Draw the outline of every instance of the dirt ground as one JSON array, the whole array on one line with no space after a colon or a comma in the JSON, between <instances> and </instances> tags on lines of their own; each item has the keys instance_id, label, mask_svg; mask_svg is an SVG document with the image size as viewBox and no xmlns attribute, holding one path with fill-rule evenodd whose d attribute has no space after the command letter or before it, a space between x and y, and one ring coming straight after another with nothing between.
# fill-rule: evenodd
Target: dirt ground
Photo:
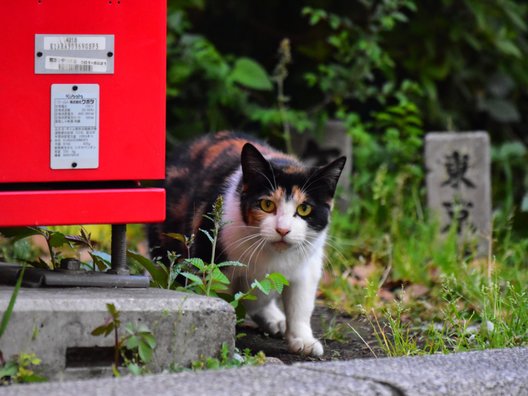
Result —
<instances>
[{"instance_id":1,"label":"dirt ground","mask_svg":"<svg viewBox=\"0 0 528 396\"><path fill-rule=\"evenodd\" d=\"M371 325L366 319L359 317L352 317L318 304L312 317L312 327L314 331L314 336L323 342L324 354L321 358L313 358L289 353L285 340L271 337L252 327L244 326L237 328L237 334L243 333L247 334L237 339L237 347L242 350L249 347L253 352L263 351L267 357L277 358L286 364L305 361L324 361L347 360L359 358L365 358L380 357L384 355L379 347ZM360 333L361 339L355 332Z\"/></svg>"}]
</instances>

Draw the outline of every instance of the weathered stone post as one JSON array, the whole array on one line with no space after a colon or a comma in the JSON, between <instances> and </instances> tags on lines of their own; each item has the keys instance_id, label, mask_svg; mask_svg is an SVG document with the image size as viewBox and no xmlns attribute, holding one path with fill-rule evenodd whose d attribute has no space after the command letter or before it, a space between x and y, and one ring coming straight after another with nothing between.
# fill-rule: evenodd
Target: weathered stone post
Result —
<instances>
[{"instance_id":1,"label":"weathered stone post","mask_svg":"<svg viewBox=\"0 0 528 396\"><path fill-rule=\"evenodd\" d=\"M425 140L425 157L427 173L427 186L428 206L431 212L439 218L441 232L446 232L454 225L462 243L476 238L478 242L478 256L487 255L491 239L491 200L490 155L489 138L487 132L459 132L427 133Z\"/></svg>"}]
</instances>

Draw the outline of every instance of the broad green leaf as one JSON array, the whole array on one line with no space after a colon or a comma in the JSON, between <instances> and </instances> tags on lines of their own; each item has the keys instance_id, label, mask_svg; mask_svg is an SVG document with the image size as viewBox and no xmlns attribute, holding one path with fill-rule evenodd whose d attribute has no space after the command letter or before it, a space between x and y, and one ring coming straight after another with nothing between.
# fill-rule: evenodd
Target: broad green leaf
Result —
<instances>
[{"instance_id":1,"label":"broad green leaf","mask_svg":"<svg viewBox=\"0 0 528 396\"><path fill-rule=\"evenodd\" d=\"M214 281L222 283L228 285L230 282L226 275L221 272L218 268L214 268L211 274L211 279Z\"/></svg>"},{"instance_id":2,"label":"broad green leaf","mask_svg":"<svg viewBox=\"0 0 528 396\"><path fill-rule=\"evenodd\" d=\"M238 58L229 77L232 81L249 88L257 90L271 90L273 87L272 83L267 73L263 67L253 60L248 58Z\"/></svg>"},{"instance_id":3,"label":"broad green leaf","mask_svg":"<svg viewBox=\"0 0 528 396\"><path fill-rule=\"evenodd\" d=\"M267 279L263 279L262 281L254 280L254 281L251 286L254 288L257 288L262 292L267 295L268 295L271 290L271 282Z\"/></svg>"},{"instance_id":4,"label":"broad green leaf","mask_svg":"<svg viewBox=\"0 0 528 396\"><path fill-rule=\"evenodd\" d=\"M9 377L13 377L17 374L18 370L18 368L15 362L7 362L4 366L0 367L0 378Z\"/></svg>"},{"instance_id":5,"label":"broad green leaf","mask_svg":"<svg viewBox=\"0 0 528 396\"><path fill-rule=\"evenodd\" d=\"M146 325L142 323L137 326L137 333L151 333L151 332L147 325Z\"/></svg>"},{"instance_id":6,"label":"broad green leaf","mask_svg":"<svg viewBox=\"0 0 528 396\"><path fill-rule=\"evenodd\" d=\"M7 228L0 228L0 234L7 238L14 238L14 242L27 237L37 235L44 235L43 228L35 227L9 227Z\"/></svg>"},{"instance_id":7,"label":"broad green leaf","mask_svg":"<svg viewBox=\"0 0 528 396\"><path fill-rule=\"evenodd\" d=\"M514 42L507 39L498 39L495 44L496 44L497 48L503 53L507 55L510 55L517 58L521 58L522 54L520 50L516 44L514 44Z\"/></svg>"},{"instance_id":8,"label":"broad green leaf","mask_svg":"<svg viewBox=\"0 0 528 396\"><path fill-rule=\"evenodd\" d=\"M141 375L142 373L141 367L135 363L129 363L126 367L131 374L137 376Z\"/></svg>"},{"instance_id":9,"label":"broad green leaf","mask_svg":"<svg viewBox=\"0 0 528 396\"><path fill-rule=\"evenodd\" d=\"M153 351L149 344L148 344L145 340L141 339L139 340L138 351L139 355L141 359L144 363L147 363L151 361Z\"/></svg>"},{"instance_id":10,"label":"broad green leaf","mask_svg":"<svg viewBox=\"0 0 528 396\"><path fill-rule=\"evenodd\" d=\"M202 285L203 283L202 278L192 273L186 272L181 272L181 275L188 279L195 285Z\"/></svg>"},{"instance_id":11,"label":"broad green leaf","mask_svg":"<svg viewBox=\"0 0 528 396\"><path fill-rule=\"evenodd\" d=\"M110 323L100 326L94 329L91 333L91 335L96 336L105 335L103 336L108 336L114 329L114 324L115 323L111 322Z\"/></svg>"},{"instance_id":12,"label":"broad green leaf","mask_svg":"<svg viewBox=\"0 0 528 396\"><path fill-rule=\"evenodd\" d=\"M151 334L142 334L142 339L153 349L157 346L157 342L155 337Z\"/></svg>"},{"instance_id":13,"label":"broad green leaf","mask_svg":"<svg viewBox=\"0 0 528 396\"><path fill-rule=\"evenodd\" d=\"M185 244L186 244L187 239L183 234L177 233L167 233L163 235L165 235L173 239L175 239Z\"/></svg>"},{"instance_id":14,"label":"broad green leaf","mask_svg":"<svg viewBox=\"0 0 528 396\"><path fill-rule=\"evenodd\" d=\"M132 350L138 347L139 343L139 338L136 336L130 336L126 341L125 345L127 349Z\"/></svg>"},{"instance_id":15,"label":"broad green leaf","mask_svg":"<svg viewBox=\"0 0 528 396\"><path fill-rule=\"evenodd\" d=\"M280 294L281 294L285 286L289 285L289 283L287 279L281 274L276 272L268 275L267 277L271 282L272 284L274 289Z\"/></svg>"},{"instance_id":16,"label":"broad green leaf","mask_svg":"<svg viewBox=\"0 0 528 396\"><path fill-rule=\"evenodd\" d=\"M104 271L110 268L111 268L111 257L108 253L94 250L94 251L89 252L89 253L92 258L94 264L100 271Z\"/></svg>"},{"instance_id":17,"label":"broad green leaf","mask_svg":"<svg viewBox=\"0 0 528 396\"><path fill-rule=\"evenodd\" d=\"M61 247L67 243L68 243L66 237L63 233L54 231L50 233L49 242L52 247Z\"/></svg>"},{"instance_id":18,"label":"broad green leaf","mask_svg":"<svg viewBox=\"0 0 528 396\"><path fill-rule=\"evenodd\" d=\"M155 283L161 287L168 284L167 283L169 275L168 271L163 267L157 265L149 259L137 253L127 250L127 257L132 258L146 270L147 270Z\"/></svg>"},{"instance_id":19,"label":"broad green leaf","mask_svg":"<svg viewBox=\"0 0 528 396\"><path fill-rule=\"evenodd\" d=\"M203 260L199 258L192 258L185 260L188 262L199 270L203 272L205 269L205 264Z\"/></svg>"},{"instance_id":20,"label":"broad green leaf","mask_svg":"<svg viewBox=\"0 0 528 396\"><path fill-rule=\"evenodd\" d=\"M244 267L248 265L242 263L238 261L225 261L216 265L219 268L228 266L239 267Z\"/></svg>"}]
</instances>

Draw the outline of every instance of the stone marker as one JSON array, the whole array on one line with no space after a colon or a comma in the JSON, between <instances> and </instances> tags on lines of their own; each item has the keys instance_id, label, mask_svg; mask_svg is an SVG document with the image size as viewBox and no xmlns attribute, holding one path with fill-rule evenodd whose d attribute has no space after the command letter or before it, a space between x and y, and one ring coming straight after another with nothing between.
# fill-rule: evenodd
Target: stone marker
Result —
<instances>
[{"instance_id":1,"label":"stone marker","mask_svg":"<svg viewBox=\"0 0 528 396\"><path fill-rule=\"evenodd\" d=\"M338 194L336 197L336 207L343 212L346 211L350 201L350 181L352 170L352 138L347 132L344 122L335 120L332 120L327 122L323 132L320 137L315 136L307 132L303 133L294 133L292 137L293 148L298 157L303 159L306 164L312 166L319 166L324 165L337 158L343 155L347 157L347 161L341 175L338 185Z\"/></svg>"},{"instance_id":2,"label":"stone marker","mask_svg":"<svg viewBox=\"0 0 528 396\"><path fill-rule=\"evenodd\" d=\"M446 233L451 226L456 227L456 231L460 236L460 241L465 242L476 238L478 242L477 254L482 256L488 254L489 242L491 238L491 195L489 138L487 132L467 132L461 133L445 132L443 133L427 133L425 140L425 157L427 173L427 186L428 206L432 213L439 217L441 233Z\"/></svg>"}]
</instances>

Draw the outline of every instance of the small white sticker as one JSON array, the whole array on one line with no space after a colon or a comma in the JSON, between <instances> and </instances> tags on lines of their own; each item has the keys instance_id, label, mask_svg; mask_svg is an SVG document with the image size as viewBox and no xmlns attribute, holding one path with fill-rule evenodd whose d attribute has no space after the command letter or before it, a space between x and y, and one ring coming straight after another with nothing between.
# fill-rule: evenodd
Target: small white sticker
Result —
<instances>
[{"instance_id":1,"label":"small white sticker","mask_svg":"<svg viewBox=\"0 0 528 396\"><path fill-rule=\"evenodd\" d=\"M50 56L46 56L45 63L45 69L52 70L74 72L86 72L105 73L107 70L108 63L107 59L78 58L76 57Z\"/></svg>"},{"instance_id":2,"label":"small white sticker","mask_svg":"<svg viewBox=\"0 0 528 396\"><path fill-rule=\"evenodd\" d=\"M99 84L52 84L51 95L51 132L50 163L52 169L91 169L99 167Z\"/></svg>"},{"instance_id":3,"label":"small white sticker","mask_svg":"<svg viewBox=\"0 0 528 396\"><path fill-rule=\"evenodd\" d=\"M106 50L106 40L104 36L69 36L48 36L44 37L44 50L54 50L77 51Z\"/></svg>"}]
</instances>

